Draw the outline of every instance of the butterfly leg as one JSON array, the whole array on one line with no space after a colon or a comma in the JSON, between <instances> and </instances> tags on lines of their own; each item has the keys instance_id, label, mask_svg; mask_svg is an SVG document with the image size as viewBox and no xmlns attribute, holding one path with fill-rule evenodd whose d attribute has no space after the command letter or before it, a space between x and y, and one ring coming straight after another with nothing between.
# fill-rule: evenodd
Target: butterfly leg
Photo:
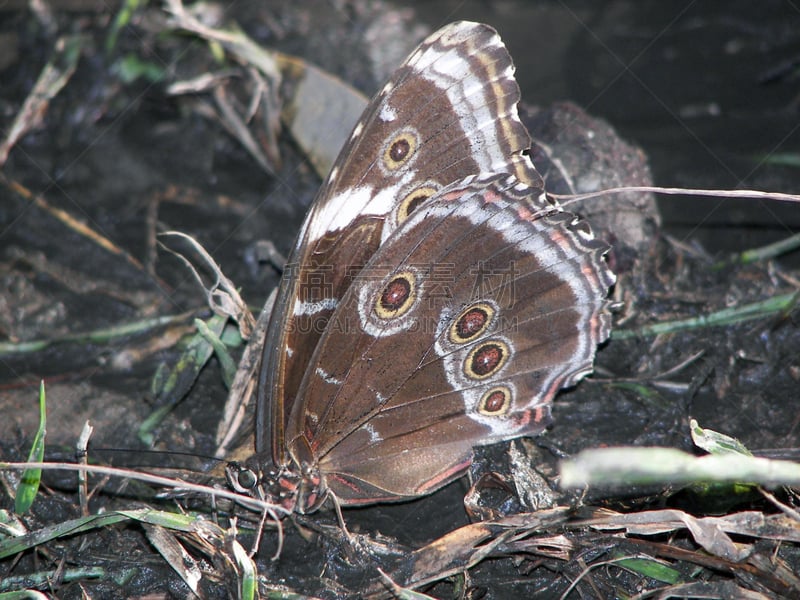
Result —
<instances>
[{"instance_id":1,"label":"butterfly leg","mask_svg":"<svg viewBox=\"0 0 800 600\"><path fill-rule=\"evenodd\" d=\"M347 541L353 544L354 540L349 531L344 520L339 500L331 490L326 490L326 499L330 499L336 513L340 527Z\"/></svg>"}]
</instances>

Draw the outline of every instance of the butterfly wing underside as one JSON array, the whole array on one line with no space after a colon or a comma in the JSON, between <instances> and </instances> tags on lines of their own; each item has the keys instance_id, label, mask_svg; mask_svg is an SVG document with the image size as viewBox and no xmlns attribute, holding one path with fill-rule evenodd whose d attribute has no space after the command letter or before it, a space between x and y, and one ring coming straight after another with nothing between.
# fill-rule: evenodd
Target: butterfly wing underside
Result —
<instances>
[{"instance_id":1,"label":"butterfly wing underside","mask_svg":"<svg viewBox=\"0 0 800 600\"><path fill-rule=\"evenodd\" d=\"M379 248L334 311L311 362L287 426L288 448L315 456L329 488L344 505L414 497L436 489L460 475L470 462L472 447L541 432L549 421L551 400L559 389L571 385L591 371L596 345L608 337L610 325L606 295L615 278L603 258L608 246L593 238L586 224L548 202L540 191L505 175L471 177L441 192L412 215Z\"/></svg>"},{"instance_id":2,"label":"butterfly wing underside","mask_svg":"<svg viewBox=\"0 0 800 600\"><path fill-rule=\"evenodd\" d=\"M529 146L529 137L516 112L520 92L513 76L513 62L496 32L484 24L462 22L450 24L425 40L395 73L369 105L341 153L308 214L284 274L266 338L259 380L256 433L256 452L281 466L287 464L286 424L298 401L298 391L325 325L363 267L383 242L420 206L442 188L469 175L486 172L510 172L522 181L537 186L541 180L524 152Z\"/></svg>"}]
</instances>

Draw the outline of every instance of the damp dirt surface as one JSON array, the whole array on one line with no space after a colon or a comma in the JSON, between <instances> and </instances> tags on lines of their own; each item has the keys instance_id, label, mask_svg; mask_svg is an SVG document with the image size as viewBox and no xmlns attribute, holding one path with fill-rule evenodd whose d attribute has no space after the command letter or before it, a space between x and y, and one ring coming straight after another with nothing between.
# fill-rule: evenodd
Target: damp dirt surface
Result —
<instances>
[{"instance_id":1,"label":"damp dirt surface","mask_svg":"<svg viewBox=\"0 0 800 600\"><path fill-rule=\"evenodd\" d=\"M158 247L155 234L175 229L191 235L209 251L255 313L279 281L280 271L259 258L259 242L267 240L287 254L320 181L292 134L254 118L250 126L267 162L258 162L220 122L220 104L205 90L176 96L170 86L211 72L234 81L247 79L240 64L216 60L209 45L193 36L168 31L165 14L158 4L136 10L129 23L112 35L121 7L71 0L33 10L21 1L0 5L0 122L6 139L48 60L67 77L62 89L27 121L41 121L12 145L0 175L0 459L24 461L37 429L39 381L47 382L47 461L74 461L76 440L88 419L94 427L91 456L104 464L195 473L207 469L227 393L217 359L211 358L187 394L143 443L138 428L161 406L151 384L157 370L178 361L195 318L210 318L204 294L181 261ZM646 157L656 185L800 192L800 10L790 2L666 3L650 0L634 2L242 2L206 6L206 17L237 24L257 43L316 64L370 95L426 34L453 20L485 21L498 29L516 63L526 122L555 144L554 127L577 106L588 118L562 153L583 170L586 156L603 158L603 176L616 181L618 163ZM601 346L593 376L555 398L553 424L543 436L518 445L543 479L542 495L581 518L587 506L630 512L674 507L700 517L750 510L772 515L779 510L761 494L656 485L566 492L557 487L558 461L588 448L624 445L670 447L698 453L690 438L689 421L736 438L757 455L797 460L800 433L800 332L795 305L742 322L657 335L635 334L644 325L697 317L799 292L800 252L741 265L737 254L783 240L800 230L800 207L766 200L672 196L657 198L659 217L643 205L640 215L646 234L629 248L610 229L619 281L613 293L615 330L634 333ZM536 508L518 498L509 482L518 476L505 444L479 450L470 474L479 499L465 511L466 478L418 501L343 511L353 540L342 540L334 513L326 511L286 524L282 554L271 561L278 544L273 528L266 528L256 560L263 589L280 589L326 598L388 593L376 568L401 576L414 569L413 551L433 542L466 544L443 537L480 516L496 519ZM623 556L659 557L685 582L696 582L698 544L685 530L653 536L616 536L568 527L562 517L529 535L542 542L523 548L516 539L420 588L435 598L558 598L580 577L569 598L629 595L674 584L631 569L590 567ZM17 589L39 589L56 598L188 597L190 588L156 549L152 527L129 521L63 536L0 560L0 585L19 576ZM205 498L157 498L155 489L98 478L87 508L90 514L149 506L176 512L178 505L225 519L227 505L214 512ZM791 577L765 580L763 563L716 559L701 564L706 591L755 590L767 599L800 594ZM37 498L21 522L32 533L82 516L73 474L47 471ZM237 576L189 534L181 539L200 562L202 598L234 597ZM797 543L742 536L736 539L789 573L800 573ZM3 470L2 509L12 510L17 474ZM58 50L61 37L79 45L80 57L72 71ZM612 136L607 123L620 135L599 154L591 138ZM621 179L639 182L649 169L637 162ZM778 487L776 499L796 508L795 493ZM241 90L233 104L246 110L251 96ZM107 330L138 323L132 333L110 335ZM600 205L614 213L613 199Z\"/></svg>"}]
</instances>

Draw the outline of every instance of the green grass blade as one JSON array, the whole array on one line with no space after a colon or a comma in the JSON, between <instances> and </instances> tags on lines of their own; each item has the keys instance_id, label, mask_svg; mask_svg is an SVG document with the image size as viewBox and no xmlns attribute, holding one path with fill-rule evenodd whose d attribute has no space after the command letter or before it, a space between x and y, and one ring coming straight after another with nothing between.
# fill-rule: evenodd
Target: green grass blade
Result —
<instances>
[{"instance_id":1,"label":"green grass blade","mask_svg":"<svg viewBox=\"0 0 800 600\"><path fill-rule=\"evenodd\" d=\"M614 564L618 566L652 579L661 582L674 585L683 581L680 572L661 563L654 560L639 558L622 558Z\"/></svg>"},{"instance_id":2,"label":"green grass blade","mask_svg":"<svg viewBox=\"0 0 800 600\"><path fill-rule=\"evenodd\" d=\"M756 302L724 309L703 316L654 324L636 329L622 329L614 330L611 335L612 339L617 340L641 337L649 337L662 334L674 333L680 331L732 325L755 319L765 318L792 310L798 305L798 293L792 292Z\"/></svg>"},{"instance_id":3,"label":"green grass blade","mask_svg":"<svg viewBox=\"0 0 800 600\"><path fill-rule=\"evenodd\" d=\"M195 383L201 371L214 352L213 347L201 333L196 332L189 341L177 362L168 369L159 369L157 375L152 383L152 389L158 407L141 425L138 432L138 437L148 445L153 443L153 430L174 407L185 396ZM227 317L214 315L205 322L205 326L218 337L222 332L227 321Z\"/></svg>"},{"instance_id":4,"label":"green grass blade","mask_svg":"<svg viewBox=\"0 0 800 600\"><path fill-rule=\"evenodd\" d=\"M216 356L219 361L222 371L223 382L227 389L230 389L236 372L237 366L226 346L221 339L220 335L210 329L205 322L199 319L195 319L194 323L199 333L212 347Z\"/></svg>"},{"instance_id":5,"label":"green grass blade","mask_svg":"<svg viewBox=\"0 0 800 600\"><path fill-rule=\"evenodd\" d=\"M22 474L20 483L17 489L15 501L15 513L21 514L29 510L38 492L42 472L40 468L25 470ZM28 458L29 462L42 462L44 458L44 453L46 430L46 397L44 380L40 384L39 398L40 418L39 426Z\"/></svg>"}]
</instances>

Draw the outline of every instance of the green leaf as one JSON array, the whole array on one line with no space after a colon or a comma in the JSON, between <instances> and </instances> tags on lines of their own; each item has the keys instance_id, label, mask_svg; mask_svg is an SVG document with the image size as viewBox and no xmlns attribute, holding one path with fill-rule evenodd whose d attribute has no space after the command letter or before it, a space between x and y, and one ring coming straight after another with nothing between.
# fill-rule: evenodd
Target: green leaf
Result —
<instances>
[{"instance_id":1,"label":"green leaf","mask_svg":"<svg viewBox=\"0 0 800 600\"><path fill-rule=\"evenodd\" d=\"M153 430L174 407L180 400L184 398L196 381L202 369L214 352L214 348L208 340L198 331L192 336L178 360L169 370L159 368L154 379L155 386L150 386L155 396L158 407L141 425L138 433L139 437L144 443L151 444L153 440ZM223 316L214 315L204 323L205 327L217 337L222 333L228 318Z\"/></svg>"},{"instance_id":2,"label":"green leaf","mask_svg":"<svg viewBox=\"0 0 800 600\"><path fill-rule=\"evenodd\" d=\"M226 388L230 389L237 369L237 365L231 356L226 346L218 334L210 330L206 324L201 319L195 319L194 323L198 331L203 337L213 348L222 369L222 377Z\"/></svg>"},{"instance_id":3,"label":"green leaf","mask_svg":"<svg viewBox=\"0 0 800 600\"><path fill-rule=\"evenodd\" d=\"M710 454L737 454L745 456L752 456L752 453L747 449L745 445L735 438L709 429L702 428L695 419L690 419L690 426L691 434L694 444Z\"/></svg>"},{"instance_id":4,"label":"green leaf","mask_svg":"<svg viewBox=\"0 0 800 600\"><path fill-rule=\"evenodd\" d=\"M115 66L116 73L121 81L127 84L132 83L140 78L152 83L160 82L165 76L165 71L161 66L151 62L143 60L139 57L133 54L127 54L120 59Z\"/></svg>"},{"instance_id":5,"label":"green leaf","mask_svg":"<svg viewBox=\"0 0 800 600\"><path fill-rule=\"evenodd\" d=\"M27 511L31 506L38 492L42 471L39 467L35 469L26 469L22 474L21 480L17 490L15 501L15 513L21 514ZM28 458L28 462L43 462L44 454L46 427L46 397L44 380L40 384L39 400L40 416L40 423Z\"/></svg>"},{"instance_id":6,"label":"green leaf","mask_svg":"<svg viewBox=\"0 0 800 600\"><path fill-rule=\"evenodd\" d=\"M257 596L257 569L255 564L252 559L235 538L232 543L233 554L240 574L239 587L239 597L243 600L254 600Z\"/></svg>"},{"instance_id":7,"label":"green leaf","mask_svg":"<svg viewBox=\"0 0 800 600\"><path fill-rule=\"evenodd\" d=\"M682 581L680 572L661 563L654 560L639 558L624 558L615 563L616 565L663 583L672 584L676 584Z\"/></svg>"},{"instance_id":8,"label":"green leaf","mask_svg":"<svg viewBox=\"0 0 800 600\"><path fill-rule=\"evenodd\" d=\"M144 3L140 0L126 0L122 5L113 22L110 27L109 33L105 44L107 53L110 53L116 46L120 30L129 25L134 14L141 8Z\"/></svg>"}]
</instances>

